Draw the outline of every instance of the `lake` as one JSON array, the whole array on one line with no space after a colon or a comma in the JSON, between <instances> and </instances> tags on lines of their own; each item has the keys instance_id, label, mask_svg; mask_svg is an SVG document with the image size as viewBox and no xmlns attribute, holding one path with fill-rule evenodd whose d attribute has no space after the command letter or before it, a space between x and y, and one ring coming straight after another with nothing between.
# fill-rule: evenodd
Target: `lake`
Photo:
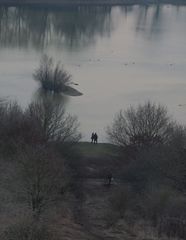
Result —
<instances>
[{"instance_id":1,"label":"lake","mask_svg":"<svg viewBox=\"0 0 186 240\"><path fill-rule=\"evenodd\" d=\"M91 131L97 131L100 141L106 141L105 127L111 123L116 112L129 106L138 104L150 100L166 105L171 115L182 123L186 123L186 6L164 5L109 7L92 7L56 8L51 9L19 7L0 7L0 96L17 101L24 107L37 96L38 85L33 79L32 74L39 64L42 55L46 53L57 61L60 60L66 70L71 73L73 82L79 84L74 87L84 95L77 97L66 97L66 108L69 113L77 115L81 124L81 130L85 140L90 140Z\"/></svg>"}]
</instances>

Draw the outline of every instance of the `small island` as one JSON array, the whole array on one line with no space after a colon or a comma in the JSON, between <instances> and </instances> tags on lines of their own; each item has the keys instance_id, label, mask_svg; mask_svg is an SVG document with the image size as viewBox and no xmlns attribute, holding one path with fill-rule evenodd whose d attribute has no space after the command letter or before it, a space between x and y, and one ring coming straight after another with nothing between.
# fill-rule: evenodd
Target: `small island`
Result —
<instances>
[{"instance_id":1,"label":"small island","mask_svg":"<svg viewBox=\"0 0 186 240\"><path fill-rule=\"evenodd\" d=\"M34 79L39 82L41 89L47 92L58 94L62 93L66 95L73 96L80 96L83 94L82 93L70 86L72 85L76 85L71 81L72 77L63 67L59 62L55 64L52 58L47 56L48 55L44 55L40 61L40 65L33 75Z\"/></svg>"}]
</instances>

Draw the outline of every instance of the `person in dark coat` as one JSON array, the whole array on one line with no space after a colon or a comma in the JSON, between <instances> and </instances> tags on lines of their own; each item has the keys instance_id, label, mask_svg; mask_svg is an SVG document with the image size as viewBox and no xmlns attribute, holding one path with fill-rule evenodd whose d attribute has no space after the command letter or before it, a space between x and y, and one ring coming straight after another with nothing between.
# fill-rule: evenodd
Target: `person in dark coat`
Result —
<instances>
[{"instance_id":1,"label":"person in dark coat","mask_svg":"<svg viewBox=\"0 0 186 240\"><path fill-rule=\"evenodd\" d=\"M96 132L94 135L94 143L97 144L98 138L98 136Z\"/></svg>"},{"instance_id":2,"label":"person in dark coat","mask_svg":"<svg viewBox=\"0 0 186 240\"><path fill-rule=\"evenodd\" d=\"M108 173L107 177L108 181L108 186L111 186L112 181L113 177L112 173L110 173L112 172Z\"/></svg>"},{"instance_id":3,"label":"person in dark coat","mask_svg":"<svg viewBox=\"0 0 186 240\"><path fill-rule=\"evenodd\" d=\"M94 141L94 131L91 136L91 143L95 142Z\"/></svg>"}]
</instances>

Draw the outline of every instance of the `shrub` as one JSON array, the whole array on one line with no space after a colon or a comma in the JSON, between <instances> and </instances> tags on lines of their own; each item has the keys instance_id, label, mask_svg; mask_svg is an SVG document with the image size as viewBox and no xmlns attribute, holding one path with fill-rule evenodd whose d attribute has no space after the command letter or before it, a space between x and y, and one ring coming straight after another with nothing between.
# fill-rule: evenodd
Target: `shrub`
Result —
<instances>
[{"instance_id":1,"label":"shrub","mask_svg":"<svg viewBox=\"0 0 186 240\"><path fill-rule=\"evenodd\" d=\"M25 220L17 223L15 223L6 228L6 229L3 234L3 240L57 240L56 233L55 234L50 231L49 226L46 225L38 222L36 223L30 220Z\"/></svg>"},{"instance_id":2,"label":"shrub","mask_svg":"<svg viewBox=\"0 0 186 240\"><path fill-rule=\"evenodd\" d=\"M52 58L47 56L48 55L44 55L41 60L39 68L37 69L33 75L34 79L39 82L42 88L42 89L53 92L58 93L62 92L66 90L67 86L71 84L71 75L65 70L64 70L63 66L60 66L60 62L58 62L55 66Z\"/></svg>"},{"instance_id":3,"label":"shrub","mask_svg":"<svg viewBox=\"0 0 186 240\"><path fill-rule=\"evenodd\" d=\"M81 139L81 135L79 131L79 125L80 125L76 116L72 116L66 113L64 108L60 103L56 103L53 99L47 98L41 100L36 102L32 102L28 107L25 114L27 118L28 119L36 125L36 128L41 130L43 134L43 137L46 142L48 141L69 142L77 142Z\"/></svg>"},{"instance_id":4,"label":"shrub","mask_svg":"<svg viewBox=\"0 0 186 240\"><path fill-rule=\"evenodd\" d=\"M149 219L152 223L152 224L156 226L158 224L159 220L165 216L166 216L166 210L168 207L169 206L172 194L172 191L168 189L164 188L160 188L162 189L155 189L148 193L144 200L141 204L144 212L145 218Z\"/></svg>"},{"instance_id":5,"label":"shrub","mask_svg":"<svg viewBox=\"0 0 186 240\"><path fill-rule=\"evenodd\" d=\"M60 193L62 185L64 181L64 164L63 159L59 158L52 148L42 146L28 147L27 148L23 149L17 157L18 178L21 180L19 185L20 189L19 195L21 195L23 199L26 203L28 207L32 210L33 215L37 220L42 213L52 205L56 203L60 198Z\"/></svg>"},{"instance_id":6,"label":"shrub","mask_svg":"<svg viewBox=\"0 0 186 240\"><path fill-rule=\"evenodd\" d=\"M109 202L110 210L114 213L113 216L115 215L115 217L118 216L118 218L124 218L125 215L127 210L130 208L132 200L132 195L130 189L127 187L123 187L118 189L113 192L111 198L110 196Z\"/></svg>"},{"instance_id":7,"label":"shrub","mask_svg":"<svg viewBox=\"0 0 186 240\"><path fill-rule=\"evenodd\" d=\"M172 131L174 124L171 120L169 116L165 107L160 105L155 104L150 102L148 102L143 105L139 105L137 108L131 107L124 111L120 111L116 116L111 127L107 127L107 133L110 141L117 145L124 147L135 146L133 147L138 147L150 146L161 143L166 143L168 140Z\"/></svg>"}]
</instances>

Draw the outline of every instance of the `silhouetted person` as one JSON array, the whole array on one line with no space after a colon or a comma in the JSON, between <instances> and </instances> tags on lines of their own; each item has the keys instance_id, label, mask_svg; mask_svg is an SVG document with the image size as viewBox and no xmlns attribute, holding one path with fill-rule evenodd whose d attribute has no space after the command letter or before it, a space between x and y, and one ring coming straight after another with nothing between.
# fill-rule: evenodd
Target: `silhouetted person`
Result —
<instances>
[{"instance_id":1,"label":"silhouetted person","mask_svg":"<svg viewBox=\"0 0 186 240\"><path fill-rule=\"evenodd\" d=\"M95 142L94 141L94 131L91 136L91 143Z\"/></svg>"},{"instance_id":2,"label":"silhouetted person","mask_svg":"<svg viewBox=\"0 0 186 240\"><path fill-rule=\"evenodd\" d=\"M111 186L112 180L113 178L112 173L108 173L107 177L108 181L108 186Z\"/></svg>"},{"instance_id":3,"label":"silhouetted person","mask_svg":"<svg viewBox=\"0 0 186 240\"><path fill-rule=\"evenodd\" d=\"M98 136L96 132L94 135L94 143L97 144L98 138Z\"/></svg>"}]
</instances>

